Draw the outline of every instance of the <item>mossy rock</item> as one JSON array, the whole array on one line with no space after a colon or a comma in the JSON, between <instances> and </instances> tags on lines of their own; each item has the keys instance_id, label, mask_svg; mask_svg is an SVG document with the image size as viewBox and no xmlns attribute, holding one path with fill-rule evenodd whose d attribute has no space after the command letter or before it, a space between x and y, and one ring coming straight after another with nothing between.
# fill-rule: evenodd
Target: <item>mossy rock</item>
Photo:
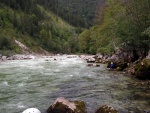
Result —
<instances>
[{"instance_id":1,"label":"mossy rock","mask_svg":"<svg viewBox=\"0 0 150 113\"><path fill-rule=\"evenodd\" d=\"M80 100L74 102L77 108L76 110L78 110L75 112L80 113L78 112L85 113L86 113L85 108L86 110L85 103L82 101L78 101ZM79 110L81 111L78 111Z\"/></svg>"},{"instance_id":2,"label":"mossy rock","mask_svg":"<svg viewBox=\"0 0 150 113\"><path fill-rule=\"evenodd\" d=\"M116 63L116 64L118 71L123 71L126 67L127 69L128 64L127 66L127 62L118 62L120 63Z\"/></svg>"},{"instance_id":3,"label":"mossy rock","mask_svg":"<svg viewBox=\"0 0 150 113\"><path fill-rule=\"evenodd\" d=\"M95 113L118 113L118 111L113 108L106 105L101 106L98 110L97 109Z\"/></svg>"},{"instance_id":4,"label":"mossy rock","mask_svg":"<svg viewBox=\"0 0 150 113\"><path fill-rule=\"evenodd\" d=\"M136 63L135 70L135 76L140 79L149 79L150 81L150 60L146 59L143 60L137 64Z\"/></svg>"},{"instance_id":5,"label":"mossy rock","mask_svg":"<svg viewBox=\"0 0 150 113\"><path fill-rule=\"evenodd\" d=\"M48 108L47 113L86 113L85 106L84 102L82 101L77 101L73 102L69 101L64 98L60 97L62 98L55 99L57 100Z\"/></svg>"},{"instance_id":6,"label":"mossy rock","mask_svg":"<svg viewBox=\"0 0 150 113\"><path fill-rule=\"evenodd\" d=\"M121 67L117 67L116 70L117 71L121 71L122 70Z\"/></svg>"},{"instance_id":7,"label":"mossy rock","mask_svg":"<svg viewBox=\"0 0 150 113\"><path fill-rule=\"evenodd\" d=\"M111 62L109 62L111 61L107 62L107 68L111 68L110 67Z\"/></svg>"}]
</instances>

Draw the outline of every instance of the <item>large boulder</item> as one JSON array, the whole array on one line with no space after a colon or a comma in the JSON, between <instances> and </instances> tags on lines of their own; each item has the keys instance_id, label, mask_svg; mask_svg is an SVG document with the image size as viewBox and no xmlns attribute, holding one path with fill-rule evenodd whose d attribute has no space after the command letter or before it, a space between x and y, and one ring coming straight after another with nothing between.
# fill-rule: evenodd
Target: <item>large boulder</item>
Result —
<instances>
[{"instance_id":1,"label":"large boulder","mask_svg":"<svg viewBox=\"0 0 150 113\"><path fill-rule=\"evenodd\" d=\"M144 79L149 79L150 81L150 60L148 59L143 59L143 60L136 64L135 67L135 73L134 73L137 78Z\"/></svg>"},{"instance_id":2,"label":"large boulder","mask_svg":"<svg viewBox=\"0 0 150 113\"><path fill-rule=\"evenodd\" d=\"M129 64L130 63L134 61L135 61L134 54L133 52L123 50L119 49L117 50L116 50L114 54L110 57L108 62L107 63L107 68L110 68L111 64L112 61L114 65L114 69L118 70L116 71L121 71L127 68Z\"/></svg>"},{"instance_id":3,"label":"large boulder","mask_svg":"<svg viewBox=\"0 0 150 113\"><path fill-rule=\"evenodd\" d=\"M56 99L56 101L48 108L47 113L86 113L85 106L84 102L82 101L76 101L72 102L67 100L66 99L61 97L61 98Z\"/></svg>"},{"instance_id":4,"label":"large boulder","mask_svg":"<svg viewBox=\"0 0 150 113\"><path fill-rule=\"evenodd\" d=\"M112 56L111 56L110 60L115 61L113 62L117 62L121 60L122 61L130 62L134 61L134 53L131 51L127 51L119 49L118 48Z\"/></svg>"},{"instance_id":5,"label":"large boulder","mask_svg":"<svg viewBox=\"0 0 150 113\"><path fill-rule=\"evenodd\" d=\"M101 106L99 109L97 109L95 113L118 113L118 111L111 107L106 105Z\"/></svg>"}]
</instances>

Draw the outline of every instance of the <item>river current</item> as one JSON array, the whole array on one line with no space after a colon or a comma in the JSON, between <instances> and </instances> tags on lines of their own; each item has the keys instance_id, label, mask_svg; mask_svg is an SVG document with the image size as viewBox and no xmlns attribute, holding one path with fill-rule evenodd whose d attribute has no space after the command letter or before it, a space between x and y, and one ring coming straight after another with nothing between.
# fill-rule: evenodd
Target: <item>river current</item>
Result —
<instances>
[{"instance_id":1,"label":"river current","mask_svg":"<svg viewBox=\"0 0 150 113\"><path fill-rule=\"evenodd\" d=\"M0 62L0 113L20 113L24 110L28 108L35 107L39 109L39 110L43 112L59 97L64 97L70 100L83 100L86 105L88 113L93 113L99 107L106 104L117 109L121 113L127 113L130 111L133 113L144 113L144 110L150 110L150 100L148 99L136 96L135 94L140 93L144 94L148 93L148 88L144 87L145 88L138 88L135 84L138 80L125 76L121 72L109 71L106 69L106 65L102 64L98 67L90 67L86 66L86 61L78 57L71 58L67 58L67 56L54 56L50 57L37 58L30 60L20 60Z\"/></svg>"}]
</instances>

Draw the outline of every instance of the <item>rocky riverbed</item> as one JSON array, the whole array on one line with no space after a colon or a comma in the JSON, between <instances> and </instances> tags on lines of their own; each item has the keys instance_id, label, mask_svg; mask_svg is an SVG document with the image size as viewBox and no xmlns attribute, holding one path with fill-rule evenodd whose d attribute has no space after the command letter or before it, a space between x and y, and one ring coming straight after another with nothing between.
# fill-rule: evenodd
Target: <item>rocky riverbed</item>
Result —
<instances>
[{"instance_id":1,"label":"rocky riverbed","mask_svg":"<svg viewBox=\"0 0 150 113\"><path fill-rule=\"evenodd\" d=\"M144 58L135 59L133 52L123 51L122 52L119 48L113 55L108 55L100 54L88 56L83 55L83 56L81 55L80 57L86 60L88 64L86 65L89 66L100 66L100 63L105 64L107 64L107 68L114 71L123 71L127 74L132 75L137 78L139 79L146 80L150 80L150 53Z\"/></svg>"}]
</instances>

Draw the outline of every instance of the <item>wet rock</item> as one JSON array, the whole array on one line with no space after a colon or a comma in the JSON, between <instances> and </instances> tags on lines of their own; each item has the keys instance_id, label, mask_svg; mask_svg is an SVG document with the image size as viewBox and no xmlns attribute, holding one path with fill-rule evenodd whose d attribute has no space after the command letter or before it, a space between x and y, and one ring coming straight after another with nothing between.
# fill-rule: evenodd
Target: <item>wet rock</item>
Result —
<instances>
[{"instance_id":1,"label":"wet rock","mask_svg":"<svg viewBox=\"0 0 150 113\"><path fill-rule=\"evenodd\" d=\"M79 57L87 61L87 63L97 63L95 64L102 63L106 63L108 59L107 60L108 56L109 55L105 55L100 54L96 55L79 55Z\"/></svg>"},{"instance_id":2,"label":"wet rock","mask_svg":"<svg viewBox=\"0 0 150 113\"><path fill-rule=\"evenodd\" d=\"M47 61L49 61L49 59L44 60Z\"/></svg>"},{"instance_id":3,"label":"wet rock","mask_svg":"<svg viewBox=\"0 0 150 113\"><path fill-rule=\"evenodd\" d=\"M95 60L95 63L103 63L104 64L108 62L111 56L111 55L98 54L94 56Z\"/></svg>"},{"instance_id":4,"label":"wet rock","mask_svg":"<svg viewBox=\"0 0 150 113\"><path fill-rule=\"evenodd\" d=\"M76 101L72 102L67 100L66 99L61 97L61 98L56 99L56 101L48 108L47 113L86 113L85 106L84 102L82 101Z\"/></svg>"},{"instance_id":5,"label":"wet rock","mask_svg":"<svg viewBox=\"0 0 150 113\"><path fill-rule=\"evenodd\" d=\"M118 113L118 111L113 108L106 105L101 106L99 109L97 109L95 113Z\"/></svg>"},{"instance_id":6,"label":"wet rock","mask_svg":"<svg viewBox=\"0 0 150 113\"><path fill-rule=\"evenodd\" d=\"M93 64L89 63L91 64L87 64L87 66L93 66Z\"/></svg>"},{"instance_id":7,"label":"wet rock","mask_svg":"<svg viewBox=\"0 0 150 113\"><path fill-rule=\"evenodd\" d=\"M95 63L102 63L103 59L103 55L102 54L98 54L93 57L95 59Z\"/></svg>"},{"instance_id":8,"label":"wet rock","mask_svg":"<svg viewBox=\"0 0 150 113\"><path fill-rule=\"evenodd\" d=\"M88 63L87 66L91 67L92 66L96 67L100 67L100 64L96 63Z\"/></svg>"},{"instance_id":9,"label":"wet rock","mask_svg":"<svg viewBox=\"0 0 150 113\"><path fill-rule=\"evenodd\" d=\"M117 68L115 69L118 71L123 71L126 67L127 69L128 63L123 61L121 62L117 62L116 65Z\"/></svg>"},{"instance_id":10,"label":"wet rock","mask_svg":"<svg viewBox=\"0 0 150 113\"><path fill-rule=\"evenodd\" d=\"M96 62L95 67L100 67L100 64L97 64Z\"/></svg>"},{"instance_id":11,"label":"wet rock","mask_svg":"<svg viewBox=\"0 0 150 113\"><path fill-rule=\"evenodd\" d=\"M87 63L95 63L96 60L93 58L89 58L88 60L87 58Z\"/></svg>"}]
</instances>

